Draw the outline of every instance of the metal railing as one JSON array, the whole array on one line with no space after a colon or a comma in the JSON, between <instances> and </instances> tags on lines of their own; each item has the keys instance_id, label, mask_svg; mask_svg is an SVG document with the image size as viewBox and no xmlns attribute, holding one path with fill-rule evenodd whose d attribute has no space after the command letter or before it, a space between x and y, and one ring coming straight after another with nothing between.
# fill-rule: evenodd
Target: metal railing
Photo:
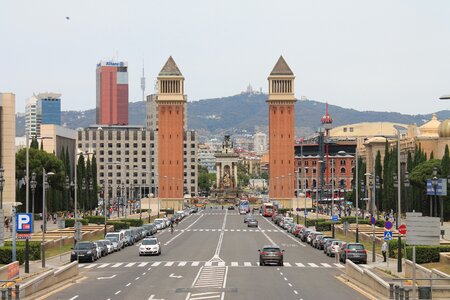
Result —
<instances>
[{"instance_id":1,"label":"metal railing","mask_svg":"<svg viewBox=\"0 0 450 300\"><path fill-rule=\"evenodd\" d=\"M388 282L390 287L389 299L401 300L418 299L433 299L432 297L433 281L437 280L438 281L442 280L445 281L450 281L450 279L446 278L414 278L416 279L410 278L393 278L389 280L394 282ZM430 286L414 286L414 281L430 281ZM404 281L410 281L412 285L404 285ZM400 281L400 285L394 283ZM417 291L418 295L414 295Z\"/></svg>"}]
</instances>

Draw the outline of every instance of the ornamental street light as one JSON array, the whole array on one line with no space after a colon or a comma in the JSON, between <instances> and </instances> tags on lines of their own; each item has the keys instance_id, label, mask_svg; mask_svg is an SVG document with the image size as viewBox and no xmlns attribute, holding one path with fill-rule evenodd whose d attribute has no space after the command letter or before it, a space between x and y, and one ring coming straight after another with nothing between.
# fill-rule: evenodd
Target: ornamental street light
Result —
<instances>
[{"instance_id":1,"label":"ornamental street light","mask_svg":"<svg viewBox=\"0 0 450 300\"><path fill-rule=\"evenodd\" d=\"M370 187L373 187L370 199L371 201L371 206L370 204L371 209L371 213L372 231L372 262L376 262L375 255L375 225L373 221L372 223L372 218L374 218L375 206L374 208L375 202L375 187L374 176L370 173L365 173L364 175L366 176L367 180L368 192Z\"/></svg>"},{"instance_id":2,"label":"ornamental street light","mask_svg":"<svg viewBox=\"0 0 450 300\"><path fill-rule=\"evenodd\" d=\"M47 219L46 214L46 191L48 182L47 181L47 176L56 174L54 172L50 172L46 173L45 168L43 168L43 197L42 202L43 200L42 209L42 217L43 221L42 234L42 240L41 244L42 252L42 261L41 259L42 264L42 268L45 268L45 242L46 222Z\"/></svg>"},{"instance_id":3,"label":"ornamental street light","mask_svg":"<svg viewBox=\"0 0 450 300\"><path fill-rule=\"evenodd\" d=\"M435 213L433 215L433 210L430 205L430 213L431 217L435 216L437 215L436 202L437 189L438 185L437 168L435 167L433 167L432 175L433 175L432 179L432 183L434 194L433 204Z\"/></svg>"},{"instance_id":4,"label":"ornamental street light","mask_svg":"<svg viewBox=\"0 0 450 300\"><path fill-rule=\"evenodd\" d=\"M4 174L4 170L2 166L0 166L0 209L3 209L3 191L5 183ZM4 221L2 220L1 220L2 222Z\"/></svg>"},{"instance_id":5,"label":"ornamental street light","mask_svg":"<svg viewBox=\"0 0 450 300\"><path fill-rule=\"evenodd\" d=\"M30 187L32 192L32 214L33 230L34 233L34 224L35 216L34 218L35 211L34 206L35 208L34 202L35 204L35 192L37 185L36 177L36 173L34 172L33 171L32 176L30 183Z\"/></svg>"}]
</instances>

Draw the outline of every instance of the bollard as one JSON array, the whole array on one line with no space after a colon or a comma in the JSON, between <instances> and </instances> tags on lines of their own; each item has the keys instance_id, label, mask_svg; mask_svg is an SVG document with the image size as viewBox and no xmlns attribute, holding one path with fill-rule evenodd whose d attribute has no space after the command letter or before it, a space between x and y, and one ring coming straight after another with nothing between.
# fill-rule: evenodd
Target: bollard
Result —
<instances>
[{"instance_id":1,"label":"bollard","mask_svg":"<svg viewBox=\"0 0 450 300\"><path fill-rule=\"evenodd\" d=\"M400 286L399 289L399 298L400 300L404 300L404 287Z\"/></svg>"},{"instance_id":2,"label":"bollard","mask_svg":"<svg viewBox=\"0 0 450 300\"><path fill-rule=\"evenodd\" d=\"M7 294L8 300L12 300L12 287L8 287L7 290Z\"/></svg>"},{"instance_id":3,"label":"bollard","mask_svg":"<svg viewBox=\"0 0 450 300\"><path fill-rule=\"evenodd\" d=\"M399 287L397 284L394 289L396 290L394 292L395 296L395 300L399 300Z\"/></svg>"},{"instance_id":4,"label":"bollard","mask_svg":"<svg viewBox=\"0 0 450 300\"><path fill-rule=\"evenodd\" d=\"M407 300L411 299L409 297L410 289L409 288L405 288L404 291L405 295L404 299Z\"/></svg>"},{"instance_id":5,"label":"bollard","mask_svg":"<svg viewBox=\"0 0 450 300\"><path fill-rule=\"evenodd\" d=\"M394 299L394 283L389 283L389 299Z\"/></svg>"},{"instance_id":6,"label":"bollard","mask_svg":"<svg viewBox=\"0 0 450 300\"><path fill-rule=\"evenodd\" d=\"M2 289L1 294L1 298L2 300L6 300L6 290L4 289Z\"/></svg>"},{"instance_id":7,"label":"bollard","mask_svg":"<svg viewBox=\"0 0 450 300\"><path fill-rule=\"evenodd\" d=\"M15 286L15 296L16 298L14 299L19 300L20 300L20 286L21 285L17 284Z\"/></svg>"}]
</instances>

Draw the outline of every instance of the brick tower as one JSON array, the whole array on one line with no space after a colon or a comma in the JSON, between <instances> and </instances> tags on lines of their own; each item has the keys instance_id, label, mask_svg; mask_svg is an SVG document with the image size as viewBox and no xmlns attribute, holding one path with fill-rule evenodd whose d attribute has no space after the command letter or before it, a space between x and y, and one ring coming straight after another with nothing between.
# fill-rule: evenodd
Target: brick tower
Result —
<instances>
[{"instance_id":1,"label":"brick tower","mask_svg":"<svg viewBox=\"0 0 450 300\"><path fill-rule=\"evenodd\" d=\"M158 178L159 185L158 196L161 202L161 208L171 208L178 210L183 209L183 196L184 170L183 157L184 151L183 147L184 117L184 107L186 100L184 93L184 78L171 56L166 63L158 75L158 93L157 97L158 109Z\"/></svg>"},{"instance_id":2,"label":"brick tower","mask_svg":"<svg viewBox=\"0 0 450 300\"><path fill-rule=\"evenodd\" d=\"M294 105L296 101L294 94L294 75L282 56L280 57L268 78L269 84L269 97L267 101L269 105L269 148L270 176L270 198L276 200L285 208L291 208L295 190L295 186L294 149L294 136L295 132L294 121Z\"/></svg>"}]
</instances>

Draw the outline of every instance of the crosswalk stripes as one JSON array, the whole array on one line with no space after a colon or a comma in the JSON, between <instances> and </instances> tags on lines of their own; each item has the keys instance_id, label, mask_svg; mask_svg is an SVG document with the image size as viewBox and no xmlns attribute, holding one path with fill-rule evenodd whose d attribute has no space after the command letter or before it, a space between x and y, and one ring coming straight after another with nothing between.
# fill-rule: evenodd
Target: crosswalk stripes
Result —
<instances>
[{"instance_id":1,"label":"crosswalk stripes","mask_svg":"<svg viewBox=\"0 0 450 300\"><path fill-rule=\"evenodd\" d=\"M215 261L157 261L153 262L129 262L107 263L85 263L79 264L79 268L88 269L94 269L117 268L121 267L124 268L141 268L148 265L152 267L225 267L255 267L259 266L259 262L239 262L235 261L231 262ZM320 268L324 269L337 268L345 268L345 266L338 263L318 263L306 262L302 263L298 262L284 262L284 267L291 268ZM370 266L363 265L363 267L370 268Z\"/></svg>"},{"instance_id":2,"label":"crosswalk stripes","mask_svg":"<svg viewBox=\"0 0 450 300\"><path fill-rule=\"evenodd\" d=\"M174 229L175 232L223 232L221 231L228 232L267 232L278 233L282 232L282 231L274 229L261 229L263 230L257 229L220 229L208 228L205 228L201 229Z\"/></svg>"}]
</instances>

